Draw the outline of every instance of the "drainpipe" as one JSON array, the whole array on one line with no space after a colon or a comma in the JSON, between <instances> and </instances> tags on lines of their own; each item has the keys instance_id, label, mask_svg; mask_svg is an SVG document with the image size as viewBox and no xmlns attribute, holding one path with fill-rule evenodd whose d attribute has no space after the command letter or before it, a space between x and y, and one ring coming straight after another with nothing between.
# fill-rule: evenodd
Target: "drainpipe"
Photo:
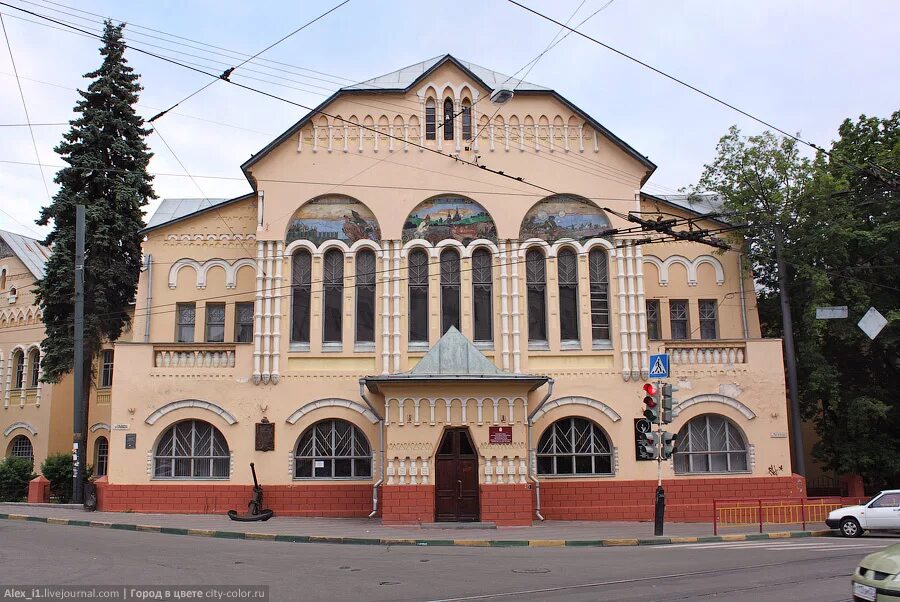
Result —
<instances>
[{"instance_id":1,"label":"drainpipe","mask_svg":"<svg viewBox=\"0 0 900 602\"><path fill-rule=\"evenodd\" d=\"M145 309L145 322L144 343L149 343L150 337L150 330L152 291L152 255L148 254L145 259L145 263L147 272L147 289Z\"/></svg>"},{"instance_id":2,"label":"drainpipe","mask_svg":"<svg viewBox=\"0 0 900 602\"><path fill-rule=\"evenodd\" d=\"M379 498L378 493L379 487L383 484L385 477L385 422L384 418L380 416L367 396L365 390L365 383L364 379L359 379L359 394L373 414L378 418L380 428L379 451L379 461L381 469L381 475L377 482L373 485L373 510L367 517L372 518L377 514Z\"/></svg>"},{"instance_id":3,"label":"drainpipe","mask_svg":"<svg viewBox=\"0 0 900 602\"><path fill-rule=\"evenodd\" d=\"M745 341L749 340L749 332L744 283L744 253L739 253L739 271L740 301L742 316L743 336Z\"/></svg>"},{"instance_id":4,"label":"drainpipe","mask_svg":"<svg viewBox=\"0 0 900 602\"><path fill-rule=\"evenodd\" d=\"M541 513L540 488L540 483L536 476L532 471L532 456L533 452L532 445L532 438L533 418L541 409L550 397L552 393L555 381L551 377L547 382L548 387L546 393L533 412L527 418L527 447L529 455L527 469L528 477L535 485L535 492L536 504L535 513L537 518L542 521L545 520Z\"/></svg>"}]
</instances>

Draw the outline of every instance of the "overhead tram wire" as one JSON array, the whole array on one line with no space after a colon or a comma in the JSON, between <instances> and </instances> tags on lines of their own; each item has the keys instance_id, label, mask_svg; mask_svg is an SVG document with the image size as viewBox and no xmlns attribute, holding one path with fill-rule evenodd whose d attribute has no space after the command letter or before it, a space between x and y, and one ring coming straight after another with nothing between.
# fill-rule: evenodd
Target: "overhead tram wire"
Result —
<instances>
[{"instance_id":1,"label":"overhead tram wire","mask_svg":"<svg viewBox=\"0 0 900 602\"><path fill-rule=\"evenodd\" d=\"M795 134L792 134L777 126L687 82L647 63L593 37L576 30L550 17L515 0L506 0L509 2L545 20L565 28L594 43L662 76L744 116L791 139L826 155L831 158L844 163L859 170L861 170L850 162L835 156L833 152L827 150L822 147ZM867 160L870 165L891 175L896 178L900 178L900 174L892 170ZM881 178L878 174L869 174Z\"/></svg>"},{"instance_id":2,"label":"overhead tram wire","mask_svg":"<svg viewBox=\"0 0 900 602\"><path fill-rule=\"evenodd\" d=\"M335 6L287 34L250 57L245 59L238 64L225 70L219 77L223 80L227 81L233 72L277 45L310 26L350 2L350 0L344 0ZM167 109L150 118L147 123L152 123L182 103L202 92L214 84L216 80L213 80L183 98Z\"/></svg>"}]
</instances>

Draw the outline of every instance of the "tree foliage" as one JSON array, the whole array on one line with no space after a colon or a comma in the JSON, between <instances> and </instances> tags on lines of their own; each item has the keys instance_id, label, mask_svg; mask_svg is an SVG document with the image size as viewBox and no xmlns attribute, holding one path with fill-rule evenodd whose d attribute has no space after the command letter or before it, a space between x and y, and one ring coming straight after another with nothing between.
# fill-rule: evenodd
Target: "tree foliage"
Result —
<instances>
[{"instance_id":1,"label":"tree foliage","mask_svg":"<svg viewBox=\"0 0 900 602\"><path fill-rule=\"evenodd\" d=\"M900 219L898 201L900 162L900 111L885 119L862 117L842 123L831 149L810 159L801 156L795 141L768 133L744 138L735 126L719 141L716 158L705 169L695 191L712 191L722 194L735 222L745 224L746 247L760 290L759 308L765 335L782 336L778 273L774 255L774 223L784 225L786 269L797 352L802 412L805 418L813 421L820 438L813 453L831 471L862 474L871 486L882 485L900 472L900 402L889 391L900 375L900 269ZM873 342L855 324L872 305L889 318L889 324ZM816 307L848 305L849 320L816 320Z\"/></svg>"},{"instance_id":2,"label":"tree foliage","mask_svg":"<svg viewBox=\"0 0 900 602\"><path fill-rule=\"evenodd\" d=\"M0 501L20 502L27 500L29 483L36 476L33 472L33 462L27 458L10 456L0 461Z\"/></svg>"},{"instance_id":3,"label":"tree foliage","mask_svg":"<svg viewBox=\"0 0 900 602\"><path fill-rule=\"evenodd\" d=\"M42 344L42 377L45 382L56 382L73 368L75 220L75 205L84 204L86 209L85 282L85 358L90 363L104 341L117 339L130 323L129 307L134 298L141 262L142 207L155 195L146 169L151 155L143 139L150 133L134 109L141 87L135 74L124 58L123 24L116 26L107 20L103 37L102 66L84 76L93 79L75 106L78 117L70 122L71 127L55 150L68 165L57 173L54 180L61 186L50 205L42 209L38 224L54 227L43 243L52 248L44 276L37 284L36 297L42 309L47 334Z\"/></svg>"}]
</instances>

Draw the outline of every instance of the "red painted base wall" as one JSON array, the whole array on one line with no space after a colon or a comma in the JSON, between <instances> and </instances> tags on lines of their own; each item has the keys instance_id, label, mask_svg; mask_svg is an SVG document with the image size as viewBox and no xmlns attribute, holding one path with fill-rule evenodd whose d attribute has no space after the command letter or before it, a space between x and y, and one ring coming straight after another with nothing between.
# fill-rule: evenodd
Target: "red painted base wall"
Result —
<instances>
[{"instance_id":1,"label":"red painted base wall","mask_svg":"<svg viewBox=\"0 0 900 602\"><path fill-rule=\"evenodd\" d=\"M491 485L485 484L480 486L481 520L485 522L493 522L500 526L524 526L531 525L534 518L534 509L533 488L526 484L500 485Z\"/></svg>"},{"instance_id":2,"label":"red painted base wall","mask_svg":"<svg viewBox=\"0 0 900 602\"><path fill-rule=\"evenodd\" d=\"M382 487L381 496L382 520L383 524L405 524L428 523L434 522L435 500L434 485L387 485Z\"/></svg>"}]
</instances>

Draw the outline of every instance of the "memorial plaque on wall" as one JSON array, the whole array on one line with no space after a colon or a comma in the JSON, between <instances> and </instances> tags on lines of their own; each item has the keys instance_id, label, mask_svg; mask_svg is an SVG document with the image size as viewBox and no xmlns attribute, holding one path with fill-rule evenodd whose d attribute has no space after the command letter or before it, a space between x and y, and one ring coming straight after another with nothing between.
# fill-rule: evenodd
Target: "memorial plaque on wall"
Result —
<instances>
[{"instance_id":1,"label":"memorial plaque on wall","mask_svg":"<svg viewBox=\"0 0 900 602\"><path fill-rule=\"evenodd\" d=\"M512 444L512 426L489 426L489 444Z\"/></svg>"},{"instance_id":2,"label":"memorial plaque on wall","mask_svg":"<svg viewBox=\"0 0 900 602\"><path fill-rule=\"evenodd\" d=\"M136 433L127 433L125 436L125 449L136 449Z\"/></svg>"},{"instance_id":3,"label":"memorial plaque on wall","mask_svg":"<svg viewBox=\"0 0 900 602\"><path fill-rule=\"evenodd\" d=\"M274 450L274 423L271 423L264 419L263 422L256 423L255 428L255 447L256 451L270 451Z\"/></svg>"}]
</instances>

